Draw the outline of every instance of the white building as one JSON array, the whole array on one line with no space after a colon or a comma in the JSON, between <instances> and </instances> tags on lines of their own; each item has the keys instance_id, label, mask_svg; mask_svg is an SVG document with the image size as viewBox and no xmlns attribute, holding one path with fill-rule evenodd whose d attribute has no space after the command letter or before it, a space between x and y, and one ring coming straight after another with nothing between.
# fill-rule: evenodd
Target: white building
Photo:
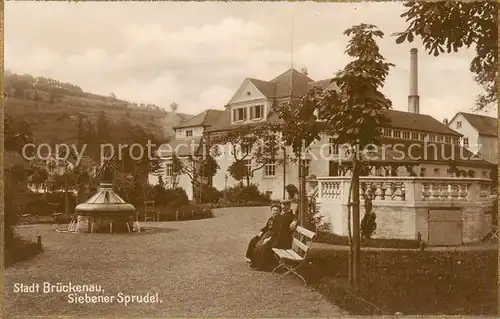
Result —
<instances>
[{"instance_id":1,"label":"white building","mask_svg":"<svg viewBox=\"0 0 500 319\"><path fill-rule=\"evenodd\" d=\"M163 168L162 177L167 188L181 187L186 190L189 199L193 199L193 189L192 178L194 177L187 174L183 174L176 176L173 171L172 166L172 154L175 153L178 158L182 161L183 165L194 168L197 166L196 162L193 162L203 149L205 144L204 135L205 131L219 121L222 112L221 110L209 109L198 114L174 127L174 139L170 142L159 147L158 152L159 156L164 160L162 164ZM159 176L150 174L148 178L150 184L157 185Z\"/></svg>"},{"instance_id":2,"label":"white building","mask_svg":"<svg viewBox=\"0 0 500 319\"><path fill-rule=\"evenodd\" d=\"M377 153L371 153L370 168L361 176L362 197L370 187L376 196L373 202L376 208L378 229L376 236L391 238L420 238L432 244L457 244L478 240L489 231L487 214L492 207L490 173L494 165L477 157L473 153L460 145L461 134L431 116L419 113L419 101L417 75L417 50L412 48L410 56L411 66L408 112L389 110L385 113L390 123L383 128L382 146ZM243 82L223 111L217 113L218 120L211 121L210 125L201 125L200 114L192 120L197 124L178 128L177 138L197 140L201 144L213 135L221 134L243 125L279 121L278 115L271 110L276 103L289 102L297 105L302 97L313 85L324 89L333 87L329 79L316 81L308 77L307 72L291 69L269 81L247 78ZM316 193L320 212L331 226L331 231L341 235L347 235L347 197L351 162L345 159L339 160L341 153L338 145L333 145L328 135L323 135L320 140L313 143L306 158L307 174L317 176L309 184L310 193ZM260 192L269 193L272 199L280 199L286 196L285 186L290 183L298 186L298 165L290 162L284 165L270 162L252 176L251 182L258 185ZM227 170L234 160L226 144L217 160L220 168L213 179L213 186L220 190L237 184ZM184 180L178 184L187 190L191 188L190 181ZM176 138L170 147L187 144ZM254 164L250 155L246 159L249 170ZM185 157L185 150L176 152ZM187 194L192 198L192 192Z\"/></svg>"},{"instance_id":3,"label":"white building","mask_svg":"<svg viewBox=\"0 0 500 319\"><path fill-rule=\"evenodd\" d=\"M449 123L449 127L462 134L462 145L471 151L482 156L485 160L496 164L498 161L498 118L483 115L459 112L452 119Z\"/></svg>"}]
</instances>

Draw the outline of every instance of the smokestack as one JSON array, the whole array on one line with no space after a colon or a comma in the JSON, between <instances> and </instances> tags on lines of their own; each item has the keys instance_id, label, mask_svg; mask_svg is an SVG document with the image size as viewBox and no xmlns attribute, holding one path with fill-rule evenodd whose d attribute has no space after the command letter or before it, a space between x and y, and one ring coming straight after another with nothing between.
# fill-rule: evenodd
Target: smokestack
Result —
<instances>
[{"instance_id":1,"label":"smokestack","mask_svg":"<svg viewBox=\"0 0 500 319\"><path fill-rule=\"evenodd\" d=\"M418 83L418 51L415 47L410 50L410 93L408 97L408 112L413 113L419 113L419 106Z\"/></svg>"}]
</instances>

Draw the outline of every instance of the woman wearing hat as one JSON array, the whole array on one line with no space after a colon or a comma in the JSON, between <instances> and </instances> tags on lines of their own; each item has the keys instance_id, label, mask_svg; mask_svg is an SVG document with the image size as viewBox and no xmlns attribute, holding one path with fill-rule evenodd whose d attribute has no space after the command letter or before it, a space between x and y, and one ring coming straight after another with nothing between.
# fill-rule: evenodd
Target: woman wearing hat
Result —
<instances>
[{"instance_id":1,"label":"woman wearing hat","mask_svg":"<svg viewBox=\"0 0 500 319\"><path fill-rule=\"evenodd\" d=\"M264 265L268 262L269 253L272 259L272 253L271 248L275 238L278 233L279 227L277 219L280 215L281 210L280 205L276 204L271 206L272 216L267 220L266 224L258 235L251 239L250 243L249 243L246 255L247 259L249 259L252 268L264 268Z\"/></svg>"},{"instance_id":2,"label":"woman wearing hat","mask_svg":"<svg viewBox=\"0 0 500 319\"><path fill-rule=\"evenodd\" d=\"M273 244L273 248L286 249L290 249L292 246L293 238L293 234L295 230L297 225L297 221L296 217L291 208L291 201L286 199L281 201L282 208L280 216L278 218L279 229L275 240Z\"/></svg>"}]
</instances>

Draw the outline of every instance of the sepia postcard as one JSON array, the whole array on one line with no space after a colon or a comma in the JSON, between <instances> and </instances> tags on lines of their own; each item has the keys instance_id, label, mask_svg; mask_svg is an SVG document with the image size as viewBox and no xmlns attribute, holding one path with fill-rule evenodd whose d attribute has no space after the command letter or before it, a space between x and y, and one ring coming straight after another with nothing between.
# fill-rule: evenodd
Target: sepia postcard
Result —
<instances>
[{"instance_id":1,"label":"sepia postcard","mask_svg":"<svg viewBox=\"0 0 500 319\"><path fill-rule=\"evenodd\" d=\"M3 155L3 318L345 318L361 316L437 318L455 316L462 318L498 317L498 6L496 1L292 2L232 2L6 1L3 5Z\"/></svg>"}]
</instances>

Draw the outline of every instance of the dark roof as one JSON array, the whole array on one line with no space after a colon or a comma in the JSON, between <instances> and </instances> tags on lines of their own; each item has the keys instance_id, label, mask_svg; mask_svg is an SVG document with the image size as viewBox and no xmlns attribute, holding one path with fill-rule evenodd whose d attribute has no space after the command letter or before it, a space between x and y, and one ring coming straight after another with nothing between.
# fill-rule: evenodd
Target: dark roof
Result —
<instances>
[{"instance_id":1,"label":"dark roof","mask_svg":"<svg viewBox=\"0 0 500 319\"><path fill-rule=\"evenodd\" d=\"M453 130L446 125L435 119L429 115L412 113L393 110L388 110L386 114L390 122L389 126L393 128L405 129L439 134L443 134L456 136L460 136L461 134ZM213 126L209 131L216 131L228 129L247 124L235 124L231 125L231 115L230 110L226 110L223 115L220 116L218 123ZM269 115L267 122L276 123L280 120L277 115L272 111Z\"/></svg>"},{"instance_id":2,"label":"dark roof","mask_svg":"<svg viewBox=\"0 0 500 319\"><path fill-rule=\"evenodd\" d=\"M220 116L225 110L220 110L208 109L190 118L178 125L173 128L182 128L198 126L211 126L215 124L219 121Z\"/></svg>"},{"instance_id":3,"label":"dark roof","mask_svg":"<svg viewBox=\"0 0 500 319\"><path fill-rule=\"evenodd\" d=\"M267 98L299 97L301 97L307 93L310 88L310 83L315 82L304 74L292 68L281 74L269 81L265 81L252 78L247 79Z\"/></svg>"},{"instance_id":4,"label":"dark roof","mask_svg":"<svg viewBox=\"0 0 500 319\"><path fill-rule=\"evenodd\" d=\"M252 78L248 78L248 79L265 97L270 98L274 98L276 95L276 84L271 82L256 79Z\"/></svg>"},{"instance_id":5,"label":"dark roof","mask_svg":"<svg viewBox=\"0 0 500 319\"><path fill-rule=\"evenodd\" d=\"M179 157L183 157L191 155L195 156L199 152L202 141L202 137L198 136L197 137L177 139L175 139L168 143L160 145L158 149L158 157L170 157L174 153Z\"/></svg>"},{"instance_id":6,"label":"dark roof","mask_svg":"<svg viewBox=\"0 0 500 319\"><path fill-rule=\"evenodd\" d=\"M309 89L309 83L314 82L314 81L304 74L292 68L285 72L281 74L269 82L276 84L276 91L275 96L276 98L287 97L301 97L307 93Z\"/></svg>"},{"instance_id":7,"label":"dark roof","mask_svg":"<svg viewBox=\"0 0 500 319\"><path fill-rule=\"evenodd\" d=\"M492 168L494 164L487 162L460 145L419 141L405 140L390 138L382 138L380 141L384 148L381 147L377 148L378 152L376 154L372 153L369 158L371 162L391 162L405 164L416 164L428 162L443 163L449 163L451 161L458 165L469 166L482 166ZM351 162L348 158L344 162Z\"/></svg>"},{"instance_id":8,"label":"dark roof","mask_svg":"<svg viewBox=\"0 0 500 319\"><path fill-rule=\"evenodd\" d=\"M461 134L453 130L446 125L439 121L429 115L423 114L411 113L402 111L392 110L388 110L386 114L390 121L390 127L395 128L406 129L427 132L444 134L457 136L461 136Z\"/></svg>"},{"instance_id":9,"label":"dark roof","mask_svg":"<svg viewBox=\"0 0 500 319\"><path fill-rule=\"evenodd\" d=\"M478 132L481 135L498 136L498 118L483 115L467 113L463 112L459 112Z\"/></svg>"},{"instance_id":10,"label":"dark roof","mask_svg":"<svg viewBox=\"0 0 500 319\"><path fill-rule=\"evenodd\" d=\"M310 88L317 86L323 89L338 89L337 85L331 82L332 79L326 79L318 81L313 81L306 75L292 68L270 81L265 81L254 79L248 79L268 98L281 99L288 98L293 102L292 98L300 98L308 92ZM390 127L395 128L412 130L433 133L457 136L461 136L461 134L453 130L446 125L435 119L429 115L405 112L394 110L388 110L387 113L390 123ZM220 131L244 125L248 125L247 123L239 124L231 124L231 114L229 109L220 114L219 119L208 131ZM267 122L271 122L275 123L279 121L279 117L271 111L268 115Z\"/></svg>"}]
</instances>

